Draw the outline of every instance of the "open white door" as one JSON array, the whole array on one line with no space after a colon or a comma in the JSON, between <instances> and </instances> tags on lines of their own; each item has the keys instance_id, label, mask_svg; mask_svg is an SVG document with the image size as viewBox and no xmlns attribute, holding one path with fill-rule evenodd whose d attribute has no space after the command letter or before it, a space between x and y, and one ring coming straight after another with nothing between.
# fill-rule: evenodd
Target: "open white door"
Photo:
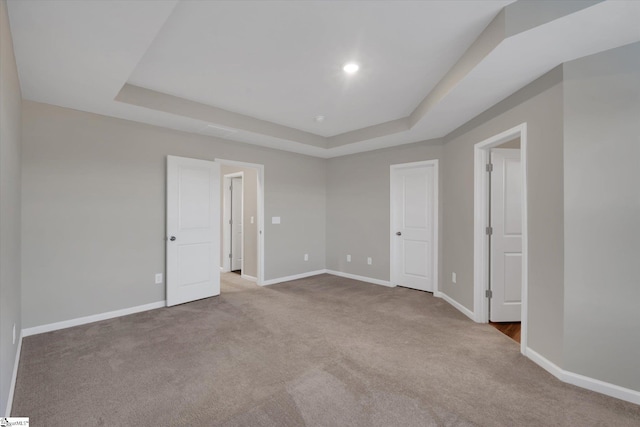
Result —
<instances>
[{"instance_id":1,"label":"open white door","mask_svg":"<svg viewBox=\"0 0 640 427\"><path fill-rule=\"evenodd\" d=\"M521 321L522 283L522 211L521 207L522 195L522 176L520 154L520 149L491 149L491 161L493 168L491 175L491 225L492 229L491 242L491 249L490 286L492 293L490 301L490 320L494 322L512 322Z\"/></svg>"},{"instance_id":2,"label":"open white door","mask_svg":"<svg viewBox=\"0 0 640 427\"><path fill-rule=\"evenodd\" d=\"M168 156L167 161L167 307L220 294L219 252L220 248L220 200L219 165L215 162L172 156Z\"/></svg>"},{"instance_id":3,"label":"open white door","mask_svg":"<svg viewBox=\"0 0 640 427\"><path fill-rule=\"evenodd\" d=\"M437 161L422 162L391 166L391 258L392 273L391 278L392 284L432 292L437 291L437 189Z\"/></svg>"},{"instance_id":4,"label":"open white door","mask_svg":"<svg viewBox=\"0 0 640 427\"><path fill-rule=\"evenodd\" d=\"M243 269L243 212L243 177L235 177L231 179L231 256L231 271L237 271Z\"/></svg>"}]
</instances>

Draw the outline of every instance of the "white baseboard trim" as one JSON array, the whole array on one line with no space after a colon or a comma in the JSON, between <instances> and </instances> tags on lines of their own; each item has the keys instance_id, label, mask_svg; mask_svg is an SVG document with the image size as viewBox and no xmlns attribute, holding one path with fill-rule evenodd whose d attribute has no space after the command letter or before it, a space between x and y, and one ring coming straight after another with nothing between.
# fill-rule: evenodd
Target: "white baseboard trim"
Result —
<instances>
[{"instance_id":1,"label":"white baseboard trim","mask_svg":"<svg viewBox=\"0 0 640 427\"><path fill-rule=\"evenodd\" d=\"M438 294L434 293L434 296L442 298L444 300L464 314L472 320L475 321L473 312L446 294L442 292L438 292L436 293Z\"/></svg>"},{"instance_id":2,"label":"white baseboard trim","mask_svg":"<svg viewBox=\"0 0 640 427\"><path fill-rule=\"evenodd\" d=\"M566 383L570 384L599 393L636 404L640 406L640 391L630 389L609 383L579 374L564 370L527 346L525 355L531 360L560 380Z\"/></svg>"},{"instance_id":3,"label":"white baseboard trim","mask_svg":"<svg viewBox=\"0 0 640 427\"><path fill-rule=\"evenodd\" d=\"M24 337L72 327L123 316L136 313L164 307L166 306L166 301L160 301L152 303L118 310L117 310L79 318L32 327L23 329L22 332L22 336Z\"/></svg>"},{"instance_id":4,"label":"white baseboard trim","mask_svg":"<svg viewBox=\"0 0 640 427\"><path fill-rule=\"evenodd\" d=\"M14 394L20 358L21 354L22 340L23 336L21 331L19 338L15 358L14 365L7 402L6 408L6 412L5 416L10 418Z\"/></svg>"},{"instance_id":5,"label":"white baseboard trim","mask_svg":"<svg viewBox=\"0 0 640 427\"><path fill-rule=\"evenodd\" d=\"M261 286L267 286L283 282L285 282L305 278L321 274L327 273L327 270L318 270L289 276L266 280L262 282Z\"/></svg>"},{"instance_id":6,"label":"white baseboard trim","mask_svg":"<svg viewBox=\"0 0 640 427\"><path fill-rule=\"evenodd\" d=\"M246 280L254 282L257 282L257 278L255 277L243 274L241 274L241 277Z\"/></svg>"},{"instance_id":7,"label":"white baseboard trim","mask_svg":"<svg viewBox=\"0 0 640 427\"><path fill-rule=\"evenodd\" d=\"M558 366L541 355L535 351L528 347L527 347L525 351L525 356L544 369L555 377L563 381L563 370Z\"/></svg>"},{"instance_id":8,"label":"white baseboard trim","mask_svg":"<svg viewBox=\"0 0 640 427\"><path fill-rule=\"evenodd\" d=\"M332 270L326 270L326 273L337 276L351 279L383 286L390 287L396 287L388 281L361 276Z\"/></svg>"},{"instance_id":9,"label":"white baseboard trim","mask_svg":"<svg viewBox=\"0 0 640 427\"><path fill-rule=\"evenodd\" d=\"M331 270L324 269L305 273L273 279L267 280L262 283L262 286L266 286L278 283L309 277L321 274L329 274L337 276L380 285L390 287L395 287L390 282L382 280L347 273ZM246 278L249 280L253 280L253 278Z\"/></svg>"}]
</instances>

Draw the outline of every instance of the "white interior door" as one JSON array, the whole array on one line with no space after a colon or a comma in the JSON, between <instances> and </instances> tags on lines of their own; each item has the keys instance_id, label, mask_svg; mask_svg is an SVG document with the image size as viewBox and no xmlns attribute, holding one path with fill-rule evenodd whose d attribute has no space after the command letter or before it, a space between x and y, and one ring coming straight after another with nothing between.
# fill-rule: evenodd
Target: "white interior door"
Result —
<instances>
[{"instance_id":1,"label":"white interior door","mask_svg":"<svg viewBox=\"0 0 640 427\"><path fill-rule=\"evenodd\" d=\"M167 191L167 307L220 294L219 258L220 242L220 200L219 165L215 162L172 156L168 156Z\"/></svg>"},{"instance_id":2,"label":"white interior door","mask_svg":"<svg viewBox=\"0 0 640 427\"><path fill-rule=\"evenodd\" d=\"M437 222L437 163L425 162L426 164L393 165L391 170L392 204L392 260L392 284L432 292L436 290L437 276L437 246L435 241Z\"/></svg>"},{"instance_id":3,"label":"white interior door","mask_svg":"<svg viewBox=\"0 0 640 427\"><path fill-rule=\"evenodd\" d=\"M231 234L232 238L231 245L231 252L232 256L231 261L231 270L233 271L242 270L243 250L243 178L241 177L231 178Z\"/></svg>"},{"instance_id":4,"label":"white interior door","mask_svg":"<svg viewBox=\"0 0 640 427\"><path fill-rule=\"evenodd\" d=\"M506 322L521 321L522 279L522 179L520 155L520 149L491 149L491 161L493 168L491 175L491 215L491 224L490 287L492 291L490 302L490 320L496 322Z\"/></svg>"}]
</instances>

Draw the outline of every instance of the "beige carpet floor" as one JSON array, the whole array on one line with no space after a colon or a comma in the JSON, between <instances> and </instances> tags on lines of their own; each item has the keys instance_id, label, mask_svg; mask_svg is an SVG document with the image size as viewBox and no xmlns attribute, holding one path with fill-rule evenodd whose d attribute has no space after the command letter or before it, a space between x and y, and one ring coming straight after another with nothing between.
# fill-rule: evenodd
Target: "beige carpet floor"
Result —
<instances>
[{"instance_id":1,"label":"beige carpet floor","mask_svg":"<svg viewBox=\"0 0 640 427\"><path fill-rule=\"evenodd\" d=\"M562 383L521 355L517 344L491 326L474 323L445 302L423 292L400 288L388 288L326 275L260 288L232 274L223 276L222 295L213 298L24 338L12 415L30 417L32 426L509 426L640 426L640 407Z\"/></svg>"}]
</instances>

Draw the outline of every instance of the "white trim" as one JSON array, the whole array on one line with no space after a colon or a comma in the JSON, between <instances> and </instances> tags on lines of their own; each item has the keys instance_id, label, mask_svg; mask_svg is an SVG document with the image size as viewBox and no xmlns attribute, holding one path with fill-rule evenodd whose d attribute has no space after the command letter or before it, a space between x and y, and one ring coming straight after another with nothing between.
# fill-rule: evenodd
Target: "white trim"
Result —
<instances>
[{"instance_id":1,"label":"white trim","mask_svg":"<svg viewBox=\"0 0 640 427\"><path fill-rule=\"evenodd\" d=\"M473 312L443 292L440 292L436 295L434 292L434 296L442 298L444 300L461 312L469 318L475 321L475 317Z\"/></svg>"},{"instance_id":2,"label":"white trim","mask_svg":"<svg viewBox=\"0 0 640 427\"><path fill-rule=\"evenodd\" d=\"M562 380L567 383L596 392L604 394L612 397L630 402L640 406L640 391L630 389L582 375L567 371L563 371L564 375Z\"/></svg>"},{"instance_id":3,"label":"white trim","mask_svg":"<svg viewBox=\"0 0 640 427\"><path fill-rule=\"evenodd\" d=\"M347 273L331 270L326 270L326 273L337 276L346 278L360 281L374 284L389 287L395 287L395 285L392 285L390 281L381 280L353 274Z\"/></svg>"},{"instance_id":4,"label":"white trim","mask_svg":"<svg viewBox=\"0 0 640 427\"><path fill-rule=\"evenodd\" d=\"M267 286L283 282L285 282L305 278L322 274L327 273L327 270L323 269L289 276L282 277L274 279L266 280L259 284L262 286Z\"/></svg>"},{"instance_id":5,"label":"white trim","mask_svg":"<svg viewBox=\"0 0 640 427\"><path fill-rule=\"evenodd\" d=\"M484 297L483 293L486 288L486 282L488 279L487 259L485 257L488 250L485 235L482 231L486 224L486 219L488 207L488 191L485 181L482 177L484 173L484 167L487 163L488 157L486 151L476 146L474 150L474 311L475 321L479 323L486 323L488 320L488 313L483 302Z\"/></svg>"},{"instance_id":6,"label":"white trim","mask_svg":"<svg viewBox=\"0 0 640 427\"><path fill-rule=\"evenodd\" d=\"M535 363L563 382L619 399L639 405L640 405L640 391L630 389L609 383L579 374L564 370L535 351L530 348L526 348L526 356Z\"/></svg>"},{"instance_id":7,"label":"white trim","mask_svg":"<svg viewBox=\"0 0 640 427\"><path fill-rule=\"evenodd\" d=\"M521 352L525 352L528 347L528 254L528 177L527 146L528 137L527 132L527 123L522 123L520 131L521 149L521 155L522 191L521 198L522 220L522 293L521 316Z\"/></svg>"},{"instance_id":8,"label":"white trim","mask_svg":"<svg viewBox=\"0 0 640 427\"><path fill-rule=\"evenodd\" d=\"M242 278L249 281L256 282L257 282L257 278L255 277L243 274L241 274L241 278Z\"/></svg>"},{"instance_id":9,"label":"white trim","mask_svg":"<svg viewBox=\"0 0 640 427\"><path fill-rule=\"evenodd\" d=\"M265 256L265 239L264 216L264 190L265 186L264 171L264 165L260 164L229 160L217 158L214 160L222 165L226 165L257 169L258 184L257 187L258 198L257 202L258 242L258 250L257 283L260 285L264 285Z\"/></svg>"},{"instance_id":10,"label":"white trim","mask_svg":"<svg viewBox=\"0 0 640 427\"><path fill-rule=\"evenodd\" d=\"M520 136L521 145L520 149L522 173L522 297L521 314L521 353L526 355L528 330L528 256L527 187L527 124L523 123L517 126L485 140L474 145L474 320L479 323L487 323L489 319L489 302L484 293L488 288L488 253L489 247L485 229L488 224L488 204L489 196L488 179L485 167L488 161L489 149Z\"/></svg>"},{"instance_id":11,"label":"white trim","mask_svg":"<svg viewBox=\"0 0 640 427\"><path fill-rule=\"evenodd\" d=\"M525 355L528 358L558 379L563 380L563 370L558 366L530 348L527 348Z\"/></svg>"},{"instance_id":12,"label":"white trim","mask_svg":"<svg viewBox=\"0 0 640 427\"><path fill-rule=\"evenodd\" d=\"M434 165L434 186L433 190L434 204L433 229L434 248L433 259L433 291L434 295L440 295L439 282L439 254L440 250L439 239L439 218L440 214L439 191L439 162L437 158L431 161Z\"/></svg>"},{"instance_id":13,"label":"white trim","mask_svg":"<svg viewBox=\"0 0 640 427\"><path fill-rule=\"evenodd\" d=\"M433 198L434 198L433 215L433 275L432 279L434 296L439 296L439 273L438 269L439 265L439 217L440 213L439 202L439 159L430 160L390 165L390 225L390 278L389 285L384 286L397 286L394 283L394 278L397 274L395 264L396 247L394 238L395 212L393 203L394 199L394 171L406 168L411 168L425 166L434 168L434 187Z\"/></svg>"},{"instance_id":14,"label":"white trim","mask_svg":"<svg viewBox=\"0 0 640 427\"><path fill-rule=\"evenodd\" d=\"M7 402L6 407L6 411L5 416L10 418L12 406L15 388L21 353L22 341L23 337L23 333L21 332L19 337L18 344L15 357L14 365Z\"/></svg>"},{"instance_id":15,"label":"white trim","mask_svg":"<svg viewBox=\"0 0 640 427\"><path fill-rule=\"evenodd\" d=\"M72 327L109 319L154 309L161 308L166 306L166 300L156 302L138 306L87 316L38 326L22 329L22 337L26 337L48 332Z\"/></svg>"},{"instance_id":16,"label":"white trim","mask_svg":"<svg viewBox=\"0 0 640 427\"><path fill-rule=\"evenodd\" d=\"M267 280L262 283L262 286L266 286L288 281L290 281L322 274L328 274L374 284L389 287L396 287L388 281L361 276L327 269L323 269L305 273Z\"/></svg>"}]
</instances>

